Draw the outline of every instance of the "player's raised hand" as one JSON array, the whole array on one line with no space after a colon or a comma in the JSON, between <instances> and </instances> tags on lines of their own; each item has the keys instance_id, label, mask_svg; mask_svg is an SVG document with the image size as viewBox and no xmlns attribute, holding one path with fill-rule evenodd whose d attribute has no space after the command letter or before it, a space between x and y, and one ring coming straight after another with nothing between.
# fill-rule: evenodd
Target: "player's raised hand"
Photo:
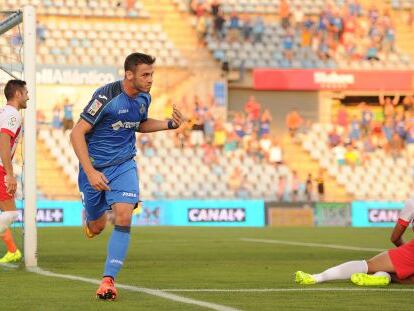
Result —
<instances>
[{"instance_id":1,"label":"player's raised hand","mask_svg":"<svg viewBox=\"0 0 414 311\"><path fill-rule=\"evenodd\" d=\"M175 128L176 128L180 127L184 120L182 113L179 111L175 104L173 106L172 120L174 124Z\"/></svg>"},{"instance_id":2,"label":"player's raised hand","mask_svg":"<svg viewBox=\"0 0 414 311\"><path fill-rule=\"evenodd\" d=\"M106 191L110 190L110 187L108 185L108 180L103 173L100 172L96 170L94 170L87 174L87 177L90 184L95 190L100 191Z\"/></svg>"},{"instance_id":3,"label":"player's raised hand","mask_svg":"<svg viewBox=\"0 0 414 311\"><path fill-rule=\"evenodd\" d=\"M10 195L14 195L16 191L17 187L17 182L15 176L11 175L7 175L5 176L6 192Z\"/></svg>"}]
</instances>

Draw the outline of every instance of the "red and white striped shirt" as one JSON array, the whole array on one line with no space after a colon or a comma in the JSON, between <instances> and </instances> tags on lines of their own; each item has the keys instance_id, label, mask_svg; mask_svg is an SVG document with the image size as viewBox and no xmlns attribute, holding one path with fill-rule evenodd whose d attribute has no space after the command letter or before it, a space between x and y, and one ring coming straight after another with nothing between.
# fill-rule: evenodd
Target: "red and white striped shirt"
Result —
<instances>
[{"instance_id":1,"label":"red and white striped shirt","mask_svg":"<svg viewBox=\"0 0 414 311\"><path fill-rule=\"evenodd\" d=\"M16 108L10 105L6 105L6 106L0 109L0 132L10 135L11 137L10 145L11 149L11 157L12 159L16 150L21 133L22 118L20 114ZM0 160L0 166L3 166L1 159Z\"/></svg>"}]
</instances>

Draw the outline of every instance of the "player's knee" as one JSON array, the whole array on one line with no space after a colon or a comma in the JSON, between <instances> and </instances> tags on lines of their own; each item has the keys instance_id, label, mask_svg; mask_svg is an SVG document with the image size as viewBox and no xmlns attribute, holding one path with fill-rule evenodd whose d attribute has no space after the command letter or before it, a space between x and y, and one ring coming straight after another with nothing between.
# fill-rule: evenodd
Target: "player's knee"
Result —
<instances>
[{"instance_id":1,"label":"player's knee","mask_svg":"<svg viewBox=\"0 0 414 311\"><path fill-rule=\"evenodd\" d=\"M131 216L129 215L124 215L126 216L120 215L121 216L117 217L115 224L119 226L125 226L127 227L131 225Z\"/></svg>"},{"instance_id":2,"label":"player's knee","mask_svg":"<svg viewBox=\"0 0 414 311\"><path fill-rule=\"evenodd\" d=\"M101 224L97 223L99 224L90 225L89 227L90 231L94 234L99 234L104 230L105 226L105 224Z\"/></svg>"}]
</instances>

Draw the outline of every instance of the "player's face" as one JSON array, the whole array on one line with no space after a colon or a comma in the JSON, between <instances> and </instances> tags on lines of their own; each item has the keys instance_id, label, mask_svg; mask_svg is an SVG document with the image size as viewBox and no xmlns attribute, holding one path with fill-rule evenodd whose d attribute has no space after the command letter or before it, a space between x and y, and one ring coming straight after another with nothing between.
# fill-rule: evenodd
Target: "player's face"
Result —
<instances>
[{"instance_id":1,"label":"player's face","mask_svg":"<svg viewBox=\"0 0 414 311\"><path fill-rule=\"evenodd\" d=\"M27 101L29 100L28 91L26 87L25 87L19 92L20 94L19 102L19 106L22 110L23 109L27 108Z\"/></svg>"},{"instance_id":2,"label":"player's face","mask_svg":"<svg viewBox=\"0 0 414 311\"><path fill-rule=\"evenodd\" d=\"M133 76L131 81L133 86L137 91L142 92L150 92L153 80L153 76L154 70L153 65L143 64L139 64L136 68L135 74Z\"/></svg>"}]
</instances>

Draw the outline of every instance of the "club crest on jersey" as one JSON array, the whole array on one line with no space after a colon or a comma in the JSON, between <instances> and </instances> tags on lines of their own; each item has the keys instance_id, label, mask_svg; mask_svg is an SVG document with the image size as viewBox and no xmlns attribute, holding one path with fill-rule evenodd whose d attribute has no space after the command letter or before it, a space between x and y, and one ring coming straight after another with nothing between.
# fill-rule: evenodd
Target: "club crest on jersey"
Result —
<instances>
[{"instance_id":1,"label":"club crest on jersey","mask_svg":"<svg viewBox=\"0 0 414 311\"><path fill-rule=\"evenodd\" d=\"M8 123L8 126L11 128L15 127L15 126L17 122L17 121L16 117L12 116L14 117L11 117Z\"/></svg>"},{"instance_id":2,"label":"club crest on jersey","mask_svg":"<svg viewBox=\"0 0 414 311\"><path fill-rule=\"evenodd\" d=\"M141 114L144 114L145 112L145 105L143 104L141 104L140 111Z\"/></svg>"},{"instance_id":3,"label":"club crest on jersey","mask_svg":"<svg viewBox=\"0 0 414 311\"><path fill-rule=\"evenodd\" d=\"M103 105L99 100L95 99L92 103L87 111L91 116L95 116L96 114L100 109Z\"/></svg>"}]
</instances>

